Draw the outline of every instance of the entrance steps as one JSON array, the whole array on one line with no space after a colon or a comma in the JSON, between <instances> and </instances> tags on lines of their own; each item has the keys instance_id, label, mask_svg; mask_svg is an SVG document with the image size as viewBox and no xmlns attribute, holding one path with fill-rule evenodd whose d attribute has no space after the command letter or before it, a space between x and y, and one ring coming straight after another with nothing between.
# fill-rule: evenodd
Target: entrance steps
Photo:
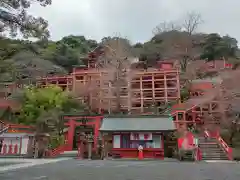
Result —
<instances>
[{"instance_id":1,"label":"entrance steps","mask_svg":"<svg viewBox=\"0 0 240 180\"><path fill-rule=\"evenodd\" d=\"M201 151L202 156L202 160L228 160L228 158L227 154L218 142L216 138L212 138L210 137L206 138L202 137L199 137L198 140L199 140L198 144Z\"/></svg>"},{"instance_id":2,"label":"entrance steps","mask_svg":"<svg viewBox=\"0 0 240 180\"><path fill-rule=\"evenodd\" d=\"M74 151L65 151L55 156L55 158L61 158L59 157L64 158L62 157L67 158L77 158L78 156L78 151L76 150L72 150ZM100 156L94 152L92 152L92 159L100 159ZM84 159L88 159L88 157L87 153L85 153L84 158Z\"/></svg>"},{"instance_id":3,"label":"entrance steps","mask_svg":"<svg viewBox=\"0 0 240 180\"><path fill-rule=\"evenodd\" d=\"M56 156L56 157L60 158L58 157L77 157L78 151L76 150L74 151L65 151Z\"/></svg>"}]
</instances>

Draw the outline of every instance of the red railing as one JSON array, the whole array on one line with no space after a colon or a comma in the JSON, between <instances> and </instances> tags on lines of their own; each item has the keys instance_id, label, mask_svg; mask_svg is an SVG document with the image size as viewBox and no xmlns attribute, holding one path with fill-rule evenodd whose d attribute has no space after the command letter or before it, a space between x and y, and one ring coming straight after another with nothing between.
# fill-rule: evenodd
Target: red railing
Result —
<instances>
[{"instance_id":1,"label":"red railing","mask_svg":"<svg viewBox=\"0 0 240 180\"><path fill-rule=\"evenodd\" d=\"M219 136L217 139L218 141L224 149L228 156L229 161L230 160L233 160L232 152L232 148L228 146L226 142Z\"/></svg>"},{"instance_id":2,"label":"red railing","mask_svg":"<svg viewBox=\"0 0 240 180\"><path fill-rule=\"evenodd\" d=\"M21 151L21 146L18 145L20 144L3 144L2 148L0 150L0 155L20 155Z\"/></svg>"},{"instance_id":3,"label":"red railing","mask_svg":"<svg viewBox=\"0 0 240 180\"><path fill-rule=\"evenodd\" d=\"M10 126L6 124L2 121L0 121L0 134L1 134L7 131L9 127Z\"/></svg>"},{"instance_id":4,"label":"red railing","mask_svg":"<svg viewBox=\"0 0 240 180\"><path fill-rule=\"evenodd\" d=\"M195 140L195 138L193 134L194 133L188 132L185 137L179 138L178 139L178 148L183 148L187 150L187 149L189 150L193 150L195 154L194 159L195 157L195 161L199 161L202 160L202 156L201 153L202 155L200 148L199 149L198 144L196 144L194 140ZM186 145L184 142L184 141L186 142L187 141Z\"/></svg>"},{"instance_id":5,"label":"red railing","mask_svg":"<svg viewBox=\"0 0 240 180\"><path fill-rule=\"evenodd\" d=\"M201 161L202 159L202 153L199 147L196 147L195 154L195 160L197 161Z\"/></svg>"},{"instance_id":6,"label":"red railing","mask_svg":"<svg viewBox=\"0 0 240 180\"><path fill-rule=\"evenodd\" d=\"M233 160L232 152L232 148L227 145L227 144L222 138L219 133L219 132L210 133L209 131L205 130L204 133L207 137L216 138L218 142L222 147L227 154L229 160Z\"/></svg>"},{"instance_id":7,"label":"red railing","mask_svg":"<svg viewBox=\"0 0 240 180\"><path fill-rule=\"evenodd\" d=\"M62 153L67 150L67 146L68 148L67 144L62 144L64 145L61 145L58 147L54 149L48 151L48 153L47 153L49 157L54 157L60 154L61 153Z\"/></svg>"}]
</instances>

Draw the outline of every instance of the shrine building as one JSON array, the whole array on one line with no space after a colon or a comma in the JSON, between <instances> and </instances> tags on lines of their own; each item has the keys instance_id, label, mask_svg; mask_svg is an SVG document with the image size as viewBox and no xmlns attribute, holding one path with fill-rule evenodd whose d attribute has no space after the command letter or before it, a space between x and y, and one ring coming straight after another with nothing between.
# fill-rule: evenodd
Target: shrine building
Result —
<instances>
[{"instance_id":1,"label":"shrine building","mask_svg":"<svg viewBox=\"0 0 240 180\"><path fill-rule=\"evenodd\" d=\"M168 117L151 117L146 116L134 117L115 117L89 116L84 117L74 115L76 116L64 116L65 124L68 128L65 135L65 151L71 151L77 148L78 144L82 142L80 136L81 132L88 134L90 133L93 134L93 143L92 150L97 152L97 146L100 140L102 145L103 143L106 149L108 149L108 153L110 156L124 158L136 158L138 155L138 148L140 144L143 148L144 158L155 158L164 159L164 137L167 133L175 131L175 126L173 121Z\"/></svg>"}]
</instances>

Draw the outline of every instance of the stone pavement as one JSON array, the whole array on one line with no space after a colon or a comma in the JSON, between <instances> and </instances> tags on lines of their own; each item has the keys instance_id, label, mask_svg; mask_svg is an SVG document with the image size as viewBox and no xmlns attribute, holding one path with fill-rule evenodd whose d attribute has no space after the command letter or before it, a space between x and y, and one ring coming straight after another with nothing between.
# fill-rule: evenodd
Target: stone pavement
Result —
<instances>
[{"instance_id":1,"label":"stone pavement","mask_svg":"<svg viewBox=\"0 0 240 180\"><path fill-rule=\"evenodd\" d=\"M0 173L0 179L3 180L80 180L129 180L197 180L239 180L240 174L240 163L229 163L225 162L219 163L212 163L200 162L196 163L192 162L180 162L158 161L130 161L92 160L94 161L70 159L71 160L66 160L49 164L38 165L27 168L18 169L7 171Z\"/></svg>"},{"instance_id":2,"label":"stone pavement","mask_svg":"<svg viewBox=\"0 0 240 180\"><path fill-rule=\"evenodd\" d=\"M32 159L14 158L1 158L0 160L0 164L5 164L4 166L0 166L0 173L5 171L17 169L30 167L32 166L45 164L57 162L70 159L70 158L51 159Z\"/></svg>"}]
</instances>

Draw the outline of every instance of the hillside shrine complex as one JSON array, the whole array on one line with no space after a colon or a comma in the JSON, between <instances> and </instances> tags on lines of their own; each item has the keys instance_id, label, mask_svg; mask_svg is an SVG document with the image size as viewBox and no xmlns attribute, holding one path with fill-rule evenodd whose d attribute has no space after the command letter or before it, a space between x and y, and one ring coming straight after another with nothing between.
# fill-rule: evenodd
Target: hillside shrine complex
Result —
<instances>
[{"instance_id":1,"label":"hillside shrine complex","mask_svg":"<svg viewBox=\"0 0 240 180\"><path fill-rule=\"evenodd\" d=\"M103 146L108 156L123 158L149 158L164 159L165 151L169 145L168 135L177 131L186 130L185 135L176 141L176 147L182 148L182 146L198 150L195 156L196 160L201 160L201 149L192 133L187 130L190 128L201 129L206 121L203 117L203 113L216 113L218 105L214 100L216 95L211 92L214 83L213 80L193 80L190 89L190 99L181 103L180 94L180 81L179 77L180 73L177 61L159 61L158 66L154 68L150 68L146 69L136 68L139 63L134 61L133 63L129 60L129 68L122 71L120 93L119 97L116 97L116 86L110 68L97 68L96 64L98 57L104 55L104 47L98 47L87 56L84 60L86 66L82 67L75 67L72 73L67 76L59 76L45 77L38 79L35 85L39 87L44 87L51 84L57 85L65 90L71 91L77 93L83 89L87 89L87 93L82 96L79 100L85 103L87 102L92 110L98 114L93 116L77 114L63 115L64 125L64 134L65 140L63 144L56 148L49 150L48 156L55 156L68 151L78 150L82 157L91 148L91 153L97 152L100 145ZM0 128L1 156L13 155L26 155L30 150L34 142L34 127L8 123L2 120ZM211 132L203 128L201 132L210 138L214 138L221 149L227 158L231 160L231 149L223 140L218 133L216 127L216 131ZM163 104L176 102L171 108L168 115L157 115ZM16 88L21 88L21 85L10 83L5 86L5 97L9 96ZM118 106L120 100L121 111L123 115L115 116L111 116L116 110ZM221 68L226 69L230 67L225 61L215 61L221 64ZM6 99L0 103L0 107L11 106Z\"/></svg>"}]
</instances>

